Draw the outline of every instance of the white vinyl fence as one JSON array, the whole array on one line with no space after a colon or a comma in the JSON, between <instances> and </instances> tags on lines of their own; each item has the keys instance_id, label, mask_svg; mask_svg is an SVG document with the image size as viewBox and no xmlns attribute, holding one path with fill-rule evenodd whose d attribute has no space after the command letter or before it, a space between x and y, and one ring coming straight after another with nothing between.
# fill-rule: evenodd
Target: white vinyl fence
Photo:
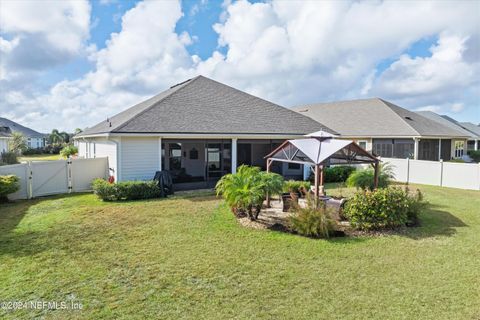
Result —
<instances>
[{"instance_id":1,"label":"white vinyl fence","mask_svg":"<svg viewBox=\"0 0 480 320\"><path fill-rule=\"evenodd\" d=\"M91 183L94 178L106 178L108 175L108 158L94 158L92 159L72 159L64 160L31 162L13 165L0 166L0 175L17 175L20 179L20 190L13 194L9 195L9 199L27 199L41 196L91 190Z\"/></svg>"},{"instance_id":2,"label":"white vinyl fence","mask_svg":"<svg viewBox=\"0 0 480 320\"><path fill-rule=\"evenodd\" d=\"M395 175L395 180L401 182L424 184L465 189L480 190L480 164L462 163L435 161L414 160L408 159L382 158L382 162L389 163L393 166L393 171Z\"/></svg>"}]
</instances>

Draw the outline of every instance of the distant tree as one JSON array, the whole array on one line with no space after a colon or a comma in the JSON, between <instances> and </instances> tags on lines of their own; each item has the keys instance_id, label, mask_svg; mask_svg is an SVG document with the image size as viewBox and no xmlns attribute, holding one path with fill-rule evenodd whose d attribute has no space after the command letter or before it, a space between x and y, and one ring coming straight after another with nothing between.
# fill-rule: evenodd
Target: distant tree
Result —
<instances>
[{"instance_id":1,"label":"distant tree","mask_svg":"<svg viewBox=\"0 0 480 320\"><path fill-rule=\"evenodd\" d=\"M74 131L74 135L76 135L82 132L83 132L83 130L79 128L76 128Z\"/></svg>"},{"instance_id":2,"label":"distant tree","mask_svg":"<svg viewBox=\"0 0 480 320\"><path fill-rule=\"evenodd\" d=\"M62 138L62 142L67 143L69 143L70 139L70 135L68 133L64 132L61 132L59 133Z\"/></svg>"},{"instance_id":3,"label":"distant tree","mask_svg":"<svg viewBox=\"0 0 480 320\"><path fill-rule=\"evenodd\" d=\"M10 149L11 150L17 154L21 154L27 149L27 145L25 136L21 133L19 132L15 132L12 134L12 138L9 143Z\"/></svg>"},{"instance_id":4,"label":"distant tree","mask_svg":"<svg viewBox=\"0 0 480 320\"><path fill-rule=\"evenodd\" d=\"M57 129L53 129L49 136L49 143L52 144L58 144L63 142L63 138L60 133Z\"/></svg>"}]
</instances>

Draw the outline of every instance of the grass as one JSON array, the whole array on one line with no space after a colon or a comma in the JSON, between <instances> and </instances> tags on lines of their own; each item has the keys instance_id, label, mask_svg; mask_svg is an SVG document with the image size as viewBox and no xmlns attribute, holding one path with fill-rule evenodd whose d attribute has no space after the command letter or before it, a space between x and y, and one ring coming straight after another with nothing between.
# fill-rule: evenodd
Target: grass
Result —
<instances>
[{"instance_id":1,"label":"grass","mask_svg":"<svg viewBox=\"0 0 480 320\"><path fill-rule=\"evenodd\" d=\"M48 161L65 159L58 154L36 154L34 155L22 156L17 159L21 162L34 161Z\"/></svg>"},{"instance_id":2,"label":"grass","mask_svg":"<svg viewBox=\"0 0 480 320\"><path fill-rule=\"evenodd\" d=\"M209 195L176 197L170 199L121 203L103 203L90 194L80 194L0 205L0 301L74 301L83 304L83 310L0 310L0 318L12 319L41 317L61 319L115 319L155 318L168 319L188 318L195 319L255 318L326 319L476 319L480 317L480 192L425 186L420 186L433 206L421 215L422 226L402 234L380 237L340 238L332 240L316 240L278 232L242 228L221 201Z\"/></svg>"}]
</instances>

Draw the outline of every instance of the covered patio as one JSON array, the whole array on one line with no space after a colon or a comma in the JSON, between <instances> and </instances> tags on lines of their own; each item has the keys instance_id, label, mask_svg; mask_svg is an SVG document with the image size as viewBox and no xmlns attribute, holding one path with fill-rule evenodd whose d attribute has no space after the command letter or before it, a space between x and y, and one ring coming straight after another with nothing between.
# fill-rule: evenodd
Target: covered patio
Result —
<instances>
[{"instance_id":1,"label":"covered patio","mask_svg":"<svg viewBox=\"0 0 480 320\"><path fill-rule=\"evenodd\" d=\"M309 135L303 139L287 140L265 157L266 161L267 171L270 171L273 162L281 162L301 164L313 168L314 172L314 188L313 192L317 201L320 195L324 195L324 167L332 165L346 165L371 164L374 168L374 185L376 189L378 185L379 160L374 156L362 148L354 142L350 140L335 139L333 135L321 131Z\"/></svg>"}]
</instances>

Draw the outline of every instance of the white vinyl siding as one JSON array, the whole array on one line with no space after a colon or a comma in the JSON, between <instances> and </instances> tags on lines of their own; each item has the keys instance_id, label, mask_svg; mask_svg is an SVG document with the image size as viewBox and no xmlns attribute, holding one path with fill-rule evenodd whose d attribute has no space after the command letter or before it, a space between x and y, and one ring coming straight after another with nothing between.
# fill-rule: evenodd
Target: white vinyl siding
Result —
<instances>
[{"instance_id":1,"label":"white vinyl siding","mask_svg":"<svg viewBox=\"0 0 480 320\"><path fill-rule=\"evenodd\" d=\"M108 164L109 168L113 169L113 171L109 170L109 175L113 175L116 181L118 180L117 161L117 146L115 142L104 139L92 140L90 149L92 150L92 154L91 158L108 157Z\"/></svg>"},{"instance_id":2,"label":"white vinyl siding","mask_svg":"<svg viewBox=\"0 0 480 320\"><path fill-rule=\"evenodd\" d=\"M2 152L6 152L8 149L8 139L0 138L0 153Z\"/></svg>"},{"instance_id":3,"label":"white vinyl siding","mask_svg":"<svg viewBox=\"0 0 480 320\"><path fill-rule=\"evenodd\" d=\"M120 178L122 181L131 180L151 180L154 176L155 172L159 170L160 161L159 150L159 141L157 137L131 138L122 137L121 142L121 167Z\"/></svg>"}]
</instances>

